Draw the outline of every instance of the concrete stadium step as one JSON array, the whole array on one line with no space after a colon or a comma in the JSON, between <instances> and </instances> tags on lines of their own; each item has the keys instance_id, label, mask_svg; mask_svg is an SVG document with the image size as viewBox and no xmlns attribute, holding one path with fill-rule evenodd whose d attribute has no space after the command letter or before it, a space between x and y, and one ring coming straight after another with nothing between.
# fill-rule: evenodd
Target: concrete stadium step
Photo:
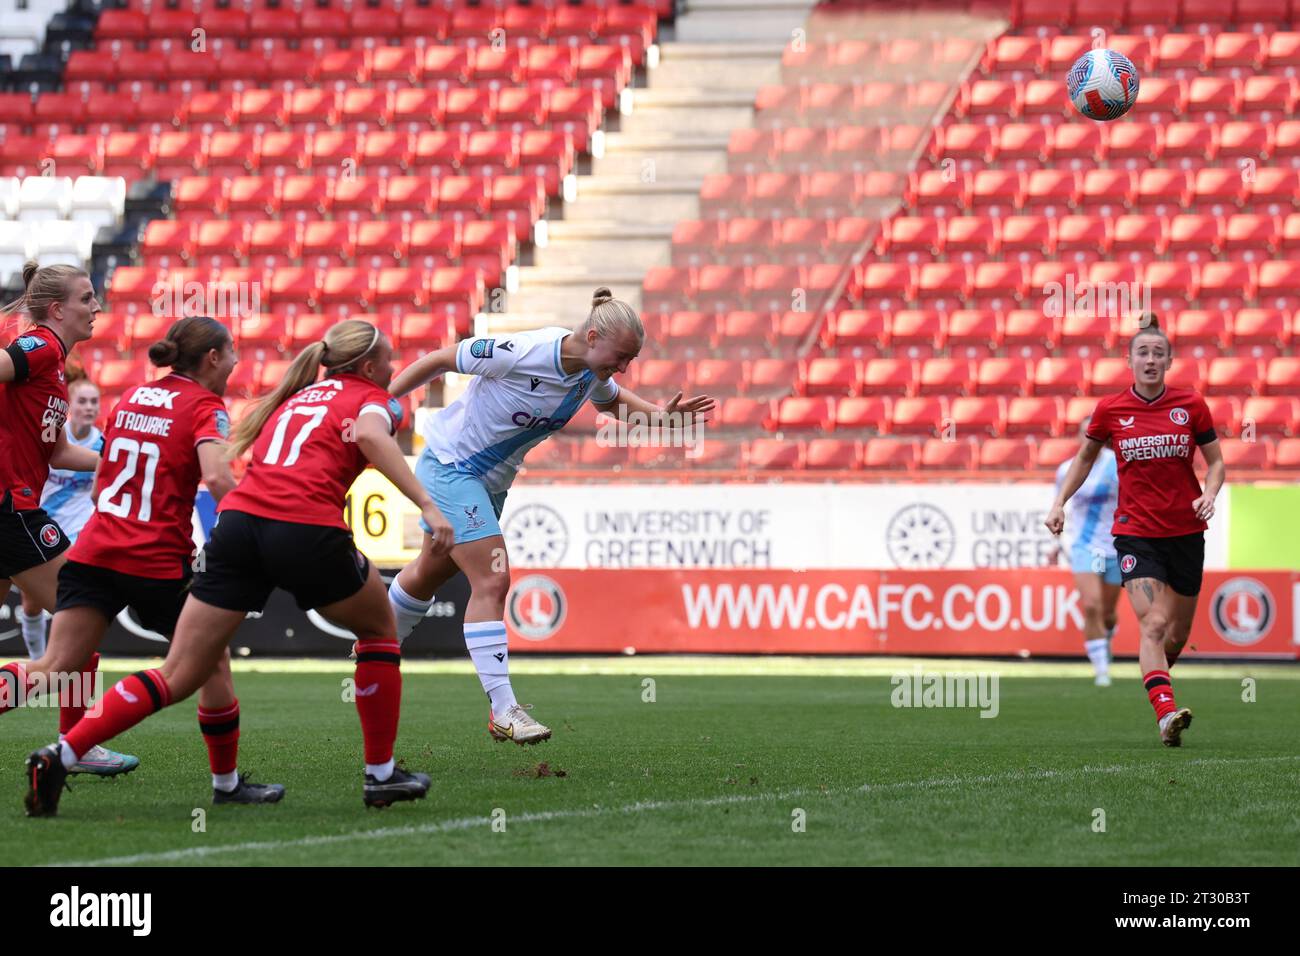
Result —
<instances>
[{"instance_id":1,"label":"concrete stadium step","mask_svg":"<svg viewBox=\"0 0 1300 956\"><path fill-rule=\"evenodd\" d=\"M782 44L764 43L690 43L669 42L660 44L659 62L648 74L648 87L652 90L683 88L689 89L742 90L756 92L760 86L780 83L780 64L783 48Z\"/></svg>"},{"instance_id":2,"label":"concrete stadium step","mask_svg":"<svg viewBox=\"0 0 1300 956\"><path fill-rule=\"evenodd\" d=\"M608 268L592 267L544 268L530 267L520 268L520 291L508 293L505 312L553 313L560 317L559 324L571 326L589 312L592 295L599 286L609 287L616 297L625 301L639 312L641 303L641 286L645 271L630 270L618 263Z\"/></svg>"},{"instance_id":3,"label":"concrete stadium step","mask_svg":"<svg viewBox=\"0 0 1300 956\"><path fill-rule=\"evenodd\" d=\"M697 218L699 209L699 193L703 178L650 183L635 183L599 176L579 177L577 199L563 206L563 222L593 221L619 221L675 224L678 220Z\"/></svg>"},{"instance_id":4,"label":"concrete stadium step","mask_svg":"<svg viewBox=\"0 0 1300 956\"><path fill-rule=\"evenodd\" d=\"M679 13L675 26L675 37L680 42L722 42L753 41L788 42L792 37L792 31L801 27L816 4L816 0L687 0L684 13Z\"/></svg>"},{"instance_id":5,"label":"concrete stadium step","mask_svg":"<svg viewBox=\"0 0 1300 956\"><path fill-rule=\"evenodd\" d=\"M634 135L671 132L686 135L706 134L752 124L754 97L752 91L746 90L635 89L631 98L630 112L620 118L620 132Z\"/></svg>"},{"instance_id":6,"label":"concrete stadium step","mask_svg":"<svg viewBox=\"0 0 1300 956\"><path fill-rule=\"evenodd\" d=\"M593 161L593 173L603 178L639 183L703 178L707 175L726 172L726 152L730 131L688 136L665 133L634 135L613 132L605 137L605 154Z\"/></svg>"},{"instance_id":7,"label":"concrete stadium step","mask_svg":"<svg viewBox=\"0 0 1300 956\"><path fill-rule=\"evenodd\" d=\"M548 244L534 248L533 262L536 267L545 269L583 267L606 262L617 262L622 270L644 272L653 266L668 265L670 260L670 244L673 228L672 224L610 221L574 222L559 220L548 223Z\"/></svg>"}]
</instances>

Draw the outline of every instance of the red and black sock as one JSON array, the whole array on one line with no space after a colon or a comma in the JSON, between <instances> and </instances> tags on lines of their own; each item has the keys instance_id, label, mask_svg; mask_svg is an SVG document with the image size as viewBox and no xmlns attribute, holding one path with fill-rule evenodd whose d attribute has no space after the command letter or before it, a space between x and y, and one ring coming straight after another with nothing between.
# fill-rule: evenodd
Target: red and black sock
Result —
<instances>
[{"instance_id":1,"label":"red and black sock","mask_svg":"<svg viewBox=\"0 0 1300 956\"><path fill-rule=\"evenodd\" d=\"M28 691L31 685L27 673L26 668L23 663L15 661L0 667L0 714L6 713L26 702Z\"/></svg>"},{"instance_id":2,"label":"red and black sock","mask_svg":"<svg viewBox=\"0 0 1300 956\"><path fill-rule=\"evenodd\" d=\"M59 731L61 735L71 730L83 717L94 687L94 683L100 657L99 653L94 653L86 667L81 673L79 683L75 688L63 687L60 694L60 714Z\"/></svg>"},{"instance_id":3,"label":"red and black sock","mask_svg":"<svg viewBox=\"0 0 1300 956\"><path fill-rule=\"evenodd\" d=\"M389 638L378 640L362 640L358 642L355 675L355 701L363 731L365 763L371 765L383 764L391 759L399 722L402 682L400 668L400 645L396 640Z\"/></svg>"},{"instance_id":4,"label":"red and black sock","mask_svg":"<svg viewBox=\"0 0 1300 956\"><path fill-rule=\"evenodd\" d=\"M84 717L64 735L64 741L79 758L93 747L117 736L144 720L148 716L171 703L171 692L160 670L151 669L130 675L116 682L112 688L103 695L102 704L95 709L99 712Z\"/></svg>"},{"instance_id":5,"label":"red and black sock","mask_svg":"<svg viewBox=\"0 0 1300 956\"><path fill-rule=\"evenodd\" d=\"M1176 704L1169 673L1165 670L1154 670L1143 675L1143 682L1156 715L1158 722L1168 714L1176 710Z\"/></svg>"},{"instance_id":6,"label":"red and black sock","mask_svg":"<svg viewBox=\"0 0 1300 956\"><path fill-rule=\"evenodd\" d=\"M240 717L239 704L237 698L230 706L211 710L198 706L198 720L201 732L208 751L211 772L215 775L234 773L237 768L238 744L240 733Z\"/></svg>"}]
</instances>

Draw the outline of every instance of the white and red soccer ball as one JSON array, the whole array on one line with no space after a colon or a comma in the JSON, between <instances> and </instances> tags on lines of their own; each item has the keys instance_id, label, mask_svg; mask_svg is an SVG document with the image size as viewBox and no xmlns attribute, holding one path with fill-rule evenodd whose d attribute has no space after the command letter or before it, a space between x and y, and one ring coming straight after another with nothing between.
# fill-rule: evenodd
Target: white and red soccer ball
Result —
<instances>
[{"instance_id":1,"label":"white and red soccer ball","mask_svg":"<svg viewBox=\"0 0 1300 956\"><path fill-rule=\"evenodd\" d=\"M1124 115L1136 104L1139 88L1138 73L1132 62L1124 55L1108 49L1094 49L1087 52L1076 61L1067 74L1067 90L1070 101L1083 116L1097 121L1112 121Z\"/></svg>"}]
</instances>

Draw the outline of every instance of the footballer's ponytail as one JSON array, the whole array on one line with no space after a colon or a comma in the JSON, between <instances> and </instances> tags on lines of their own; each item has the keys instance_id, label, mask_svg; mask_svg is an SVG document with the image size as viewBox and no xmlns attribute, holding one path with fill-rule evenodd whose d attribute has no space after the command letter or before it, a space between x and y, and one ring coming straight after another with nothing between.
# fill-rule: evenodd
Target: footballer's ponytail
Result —
<instances>
[{"instance_id":1,"label":"footballer's ponytail","mask_svg":"<svg viewBox=\"0 0 1300 956\"><path fill-rule=\"evenodd\" d=\"M381 337L378 329L369 323L353 319L340 322L330 328L323 339L309 345L298 354L274 390L255 404L248 414L233 428L227 454L231 458L239 457L253 444L272 413L292 395L315 382L322 365L331 373L343 372L352 368L374 349Z\"/></svg>"}]
</instances>

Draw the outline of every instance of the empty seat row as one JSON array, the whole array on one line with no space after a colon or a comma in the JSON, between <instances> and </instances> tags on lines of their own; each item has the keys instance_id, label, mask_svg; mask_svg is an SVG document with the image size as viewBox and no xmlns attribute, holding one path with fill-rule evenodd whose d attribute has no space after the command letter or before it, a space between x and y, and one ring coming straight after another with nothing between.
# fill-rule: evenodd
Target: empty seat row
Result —
<instances>
[{"instance_id":1,"label":"empty seat row","mask_svg":"<svg viewBox=\"0 0 1300 956\"><path fill-rule=\"evenodd\" d=\"M78 93L151 84L156 88L196 92L213 85L219 90L251 89L261 84L273 84L277 91L302 87L375 84L389 89L404 86L564 85L597 82L616 91L629 84L634 60L628 48L620 45L492 46L469 48L462 46L384 46L343 50L287 49L282 44L267 40L243 51L232 44L211 51L193 52L187 42L168 51L116 49L101 43L99 49L75 51L69 57L64 82ZM48 112L38 98L33 115L36 119Z\"/></svg>"},{"instance_id":2,"label":"empty seat row","mask_svg":"<svg viewBox=\"0 0 1300 956\"><path fill-rule=\"evenodd\" d=\"M1189 170L1157 168L1136 171L1121 169L1044 169L1025 172L1014 170L983 170L954 175L942 170L926 170L909 175L904 198L908 208L941 207L946 214L972 210L987 210L990 215L1006 215L1016 210L1042 210L1049 215L1074 209L1099 211L1132 209L1160 213L1213 205L1296 205L1300 171L1276 166L1249 165ZM816 174L802 178L796 201L806 206L821 203L826 192L838 185L859 203L868 197L867 190L884 186L883 174ZM729 185L742 202L754 203L744 183Z\"/></svg>"},{"instance_id":3,"label":"empty seat row","mask_svg":"<svg viewBox=\"0 0 1300 956\"><path fill-rule=\"evenodd\" d=\"M138 132L140 124L155 124L158 133L174 127L199 126L198 132L252 126L248 133L281 128L316 129L340 126L367 130L392 126L406 132L451 128L470 131L498 125L526 129L547 125L574 130L575 137L599 124L603 106L599 90L579 87L532 88L511 86L492 89L464 88L413 88L396 90L352 88L342 90L312 89L292 92L256 89L240 92L142 93L134 97L111 92L84 97L78 93L45 93L35 101L34 114L25 117L29 103L24 94L0 94L0 122L7 124L6 141L32 139L43 145L51 139L73 132L67 126L93 128L93 132ZM14 126L32 130L29 134L15 134ZM582 134L578 148L587 146Z\"/></svg>"},{"instance_id":4,"label":"empty seat row","mask_svg":"<svg viewBox=\"0 0 1300 956\"><path fill-rule=\"evenodd\" d=\"M1141 212L1170 213L1208 206L1237 204L1245 208L1261 205L1295 206L1300 188L1300 169L1251 164L1191 170L1162 168L1140 170L1050 168L1027 172L1013 169L931 169L912 173L828 171L800 173L711 174L704 179L700 197L703 218L807 216L813 218L860 215L889 208L900 195L909 209L931 209L940 216L980 210L995 216L1026 210L1053 215L1075 210L1116 212L1136 208Z\"/></svg>"},{"instance_id":5,"label":"empty seat row","mask_svg":"<svg viewBox=\"0 0 1300 956\"><path fill-rule=\"evenodd\" d=\"M208 220L224 215L232 219L315 218L325 216L356 221L386 215L390 218L417 218L468 219L499 218L514 222L519 240L527 238L545 203L543 177L517 176L482 177L466 176L396 176L392 177L364 176L331 178L307 175L278 178L267 176L242 176L229 179L197 176L180 178L173 190L173 208L178 218Z\"/></svg>"},{"instance_id":6,"label":"empty seat row","mask_svg":"<svg viewBox=\"0 0 1300 956\"><path fill-rule=\"evenodd\" d=\"M1155 0L1013 0L1010 13L1013 27L1030 32L1030 28L1041 27L1053 28L1102 26L1107 28L1152 26L1161 31L1175 25L1187 28L1210 25L1267 23L1275 25L1293 20L1290 0Z\"/></svg>"},{"instance_id":7,"label":"empty seat row","mask_svg":"<svg viewBox=\"0 0 1300 956\"><path fill-rule=\"evenodd\" d=\"M487 177L524 170L544 176L548 193L555 194L576 163L572 135L563 131L532 130L527 132L491 131L476 132L434 131L412 134L402 131L289 133L167 132L154 136L142 133L115 133L104 136L63 135L41 148L15 140L0 143L0 167L24 166L65 171L91 169L138 179L152 171L158 179L174 178L199 171L213 177L243 175L261 170L281 176L314 169L326 177L376 171L385 174L411 172L438 175L462 172Z\"/></svg>"},{"instance_id":8,"label":"empty seat row","mask_svg":"<svg viewBox=\"0 0 1300 956\"><path fill-rule=\"evenodd\" d=\"M1280 216L1240 212L1225 216L1181 213L1171 216L1132 213L1113 216L1077 214L1054 217L1018 215L1004 217L970 216L943 218L928 216L898 216L883 223L873 250L880 256L916 253L930 255L984 253L990 256L1030 253L1032 258L1082 251L1108 256L1114 253L1144 253L1144 257L1185 254L1203 258L1236 252L1251 252L1256 260L1282 249L1300 249L1300 212Z\"/></svg>"},{"instance_id":9,"label":"empty seat row","mask_svg":"<svg viewBox=\"0 0 1300 956\"><path fill-rule=\"evenodd\" d=\"M1045 357L1035 361L1009 357L995 357L974 361L961 358L874 358L865 360L821 357L802 360L796 392L802 395L897 395L918 396L957 395L1060 396L1113 393L1132 384L1133 374L1124 356L1110 356L1086 361L1078 358ZM1300 357L1280 356L1267 360L1222 356L1210 359L1176 358L1166 380L1177 387L1195 388L1209 395L1300 395Z\"/></svg>"},{"instance_id":10,"label":"empty seat row","mask_svg":"<svg viewBox=\"0 0 1300 956\"><path fill-rule=\"evenodd\" d=\"M1258 297L1262 306L1293 308L1289 300L1300 296L1300 260L1237 261L1204 261L1094 262L1087 266L1051 260L1026 264L1018 262L924 262L918 265L900 262L868 262L855 267L855 281L848 286L851 296L855 288L868 296L911 301L919 299L1023 301L1030 294L1046 300L1053 295L1063 310L1093 311L1120 316L1144 308L1143 295L1148 293L1160 308L1180 307L1199 299L1209 308L1230 308L1252 303ZM715 289L732 279L734 271L718 272L728 267L703 267L698 273L709 271ZM1109 297L1103 307L1096 304L1098 294ZM1092 306L1081 304L1091 297Z\"/></svg>"},{"instance_id":11,"label":"empty seat row","mask_svg":"<svg viewBox=\"0 0 1300 956\"><path fill-rule=\"evenodd\" d=\"M265 267L294 264L296 260L307 260L319 266L322 256L340 265L374 256L395 260L418 259L427 255L443 260L477 257L513 263L518 245L509 223L486 220L343 221L239 220L181 220L153 220L147 226L139 248L144 264L191 265L238 264L252 260Z\"/></svg>"},{"instance_id":12,"label":"empty seat row","mask_svg":"<svg viewBox=\"0 0 1300 956\"><path fill-rule=\"evenodd\" d=\"M1015 123L992 126L982 123L963 123L937 128L929 150L929 160L937 164L947 159L1025 165L1065 160L1076 166L1092 162L1140 168L1157 163L1182 166L1207 166L1217 162L1228 168L1236 167L1238 159L1266 160L1273 157L1289 159L1300 154L1300 124L1290 121L1275 123L1239 120L1222 122L1179 121L1159 125L1141 122L1119 123L1115 125L1066 123L1054 127L1038 123Z\"/></svg>"},{"instance_id":13,"label":"empty seat row","mask_svg":"<svg viewBox=\"0 0 1300 956\"><path fill-rule=\"evenodd\" d=\"M919 309L901 309L892 313L865 309L842 309L828 318L820 340L825 347L843 349L874 348L878 349L925 345L941 348L984 346L995 348L1040 347L1052 351L1087 345L1097 349L1111 349L1135 332L1135 326L1084 314L1048 315L1041 308L1001 312L990 309L966 309L947 312ZM1294 320L1291 312L1273 308L1245 308L1237 310L1182 310L1162 315L1162 327L1180 355L1184 347L1204 346L1224 350L1260 345L1286 348L1294 342Z\"/></svg>"},{"instance_id":14,"label":"empty seat row","mask_svg":"<svg viewBox=\"0 0 1300 956\"><path fill-rule=\"evenodd\" d=\"M485 43L492 42L494 32L544 38L635 37L645 45L653 40L657 17L653 5L565 6L516 5L464 7L454 11L438 6L422 6L412 3L399 10L358 4L354 8L305 6L300 10L287 6L246 10L238 7L189 9L107 10L99 17L96 33L97 40L143 40L166 37L188 40L193 30L201 28L208 37L241 40L264 38L327 38L350 41L362 38L397 39L418 34L432 40L473 38Z\"/></svg>"},{"instance_id":15,"label":"empty seat row","mask_svg":"<svg viewBox=\"0 0 1300 956\"><path fill-rule=\"evenodd\" d=\"M1076 438L989 438L982 440L900 437L880 437L863 440L838 438L760 438L744 441L707 440L694 454L682 448L604 446L562 435L531 450L524 466L559 480L568 471L579 473L627 469L707 471L859 471L908 473L921 472L946 473L958 478L973 478L991 472L1049 472L1078 451ZM1300 438L1262 439L1257 441L1221 440L1222 455L1236 477L1244 471L1300 471Z\"/></svg>"},{"instance_id":16,"label":"empty seat row","mask_svg":"<svg viewBox=\"0 0 1300 956\"><path fill-rule=\"evenodd\" d=\"M1239 32L1218 32L1211 34L1190 32L1166 32L1155 36L1131 33L1117 33L1106 35L1104 46L1128 57L1146 80L1148 75L1157 72L1221 70L1236 68L1251 71L1279 71L1300 65L1300 33L1281 31L1267 33ZM1041 74L1063 74L1093 46L1093 38L1086 32L1044 38L1031 35L1004 35L989 41L980 66L983 73L1026 72ZM1088 26L1101 25L1096 20Z\"/></svg>"},{"instance_id":17,"label":"empty seat row","mask_svg":"<svg viewBox=\"0 0 1300 956\"><path fill-rule=\"evenodd\" d=\"M257 351L271 352L294 351L321 339L325 331L338 320L333 316L307 312L292 316L258 312L251 315L218 318L231 329L236 347L244 360L255 358ZM123 312L101 312L96 316L92 338L78 352L85 359L85 354L103 354L106 360L118 352L131 353L145 348L165 335L175 318L147 311L134 314ZM455 312L418 312L395 311L378 313L354 313L350 316L378 326L399 350L428 350L442 347L456 341ZM97 367L101 363L92 361L85 364Z\"/></svg>"},{"instance_id":18,"label":"empty seat row","mask_svg":"<svg viewBox=\"0 0 1300 956\"><path fill-rule=\"evenodd\" d=\"M880 433L963 437L1026 434L1056 437L1075 433L1096 406L1097 397L1080 397L1070 400L1061 397L1027 396L1022 397L921 395L892 398L883 396L845 397L838 400L818 397L792 397L770 402L761 427L776 432L866 430ZM1216 426L1224 437L1242 434L1284 436L1300 435L1300 399L1289 396L1257 396L1244 399L1212 396L1206 399ZM718 416L719 427L752 427L760 409L747 406L747 399L727 399Z\"/></svg>"},{"instance_id":19,"label":"empty seat row","mask_svg":"<svg viewBox=\"0 0 1300 956\"><path fill-rule=\"evenodd\" d=\"M342 305L365 312L370 306L399 305L407 309L419 309L427 305L450 302L467 304L472 314L480 309L486 296L482 273L471 267L395 267L381 268L347 267L320 269L312 267L285 267L273 270L239 267L219 269L159 269L155 267L118 266L110 276L106 298L114 311L127 304L150 305L160 300L181 303L197 294L209 299L240 304L249 315L261 311L285 312L291 308L300 312Z\"/></svg>"}]
</instances>

